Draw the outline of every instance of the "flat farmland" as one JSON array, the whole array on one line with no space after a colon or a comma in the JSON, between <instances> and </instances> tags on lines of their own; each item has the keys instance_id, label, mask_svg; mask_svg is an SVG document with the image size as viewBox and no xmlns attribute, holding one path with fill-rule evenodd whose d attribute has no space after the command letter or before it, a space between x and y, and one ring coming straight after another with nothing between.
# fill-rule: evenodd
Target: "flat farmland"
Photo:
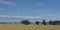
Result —
<instances>
[{"instance_id":1,"label":"flat farmland","mask_svg":"<svg viewBox=\"0 0 60 30\"><path fill-rule=\"evenodd\" d=\"M0 30L60 30L60 25L37 25L33 24L29 25L17 24L0 24Z\"/></svg>"}]
</instances>

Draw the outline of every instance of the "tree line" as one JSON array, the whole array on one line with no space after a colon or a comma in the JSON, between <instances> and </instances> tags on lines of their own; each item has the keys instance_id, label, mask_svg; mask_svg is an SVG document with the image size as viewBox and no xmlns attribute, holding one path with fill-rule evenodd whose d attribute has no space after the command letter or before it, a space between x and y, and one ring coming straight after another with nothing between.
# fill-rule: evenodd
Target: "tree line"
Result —
<instances>
[{"instance_id":1,"label":"tree line","mask_svg":"<svg viewBox=\"0 0 60 30\"><path fill-rule=\"evenodd\" d=\"M51 25L60 25L60 21L51 21L51 20L48 22L46 22L46 20L41 21L43 22L36 21L35 24L38 25L41 23L44 25L48 25L46 24ZM22 24L27 25L31 24L32 23L28 21L30 20L22 20L21 22Z\"/></svg>"},{"instance_id":2,"label":"tree line","mask_svg":"<svg viewBox=\"0 0 60 30\"><path fill-rule=\"evenodd\" d=\"M35 23L34 21L34 24L38 25L40 24L47 25L60 25L60 21L51 21L51 20L48 22L46 22L46 20L41 21L43 22L36 21ZM31 22L28 20L21 20L23 21L19 22L19 24L22 23L20 24L28 25L33 23L33 22ZM0 22L0 24L17 24L17 22Z\"/></svg>"}]
</instances>

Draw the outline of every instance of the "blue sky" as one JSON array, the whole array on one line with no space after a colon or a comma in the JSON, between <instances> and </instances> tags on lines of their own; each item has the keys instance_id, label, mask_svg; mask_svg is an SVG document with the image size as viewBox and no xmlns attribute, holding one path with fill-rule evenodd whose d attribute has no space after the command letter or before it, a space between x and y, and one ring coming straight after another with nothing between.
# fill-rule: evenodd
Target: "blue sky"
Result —
<instances>
[{"instance_id":1,"label":"blue sky","mask_svg":"<svg viewBox=\"0 0 60 30\"><path fill-rule=\"evenodd\" d=\"M60 0L0 0L0 16L3 16L1 17L5 16L9 17L7 16L36 16L40 17L39 22L40 21L43 21L41 20L40 19L46 19L47 21L50 20L60 20ZM7 18L7 20L2 19L4 20L0 20L1 21L8 21L6 20L10 21L18 21L16 20L8 20ZM36 21L37 21L37 20L33 20ZM32 21L31 19L30 21ZM6 19L6 18L5 17L5 19ZM19 20L19 19L18 18L18 20Z\"/></svg>"}]
</instances>

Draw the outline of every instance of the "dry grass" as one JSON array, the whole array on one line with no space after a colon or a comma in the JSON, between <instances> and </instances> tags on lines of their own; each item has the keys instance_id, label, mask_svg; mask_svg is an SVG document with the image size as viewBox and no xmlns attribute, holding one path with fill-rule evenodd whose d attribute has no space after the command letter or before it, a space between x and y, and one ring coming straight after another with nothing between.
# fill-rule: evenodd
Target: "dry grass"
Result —
<instances>
[{"instance_id":1,"label":"dry grass","mask_svg":"<svg viewBox=\"0 0 60 30\"><path fill-rule=\"evenodd\" d=\"M58 25L53 25L55 26L51 25L45 25L47 26L41 25L28 25L16 24L0 24L0 30L60 30L60 26Z\"/></svg>"}]
</instances>

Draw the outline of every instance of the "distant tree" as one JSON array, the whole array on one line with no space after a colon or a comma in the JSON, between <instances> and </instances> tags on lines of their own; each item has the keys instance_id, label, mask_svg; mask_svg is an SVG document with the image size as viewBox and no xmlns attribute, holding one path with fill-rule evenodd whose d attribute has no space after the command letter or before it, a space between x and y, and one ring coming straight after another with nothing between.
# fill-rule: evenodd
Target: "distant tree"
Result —
<instances>
[{"instance_id":1,"label":"distant tree","mask_svg":"<svg viewBox=\"0 0 60 30\"><path fill-rule=\"evenodd\" d=\"M54 23L50 20L49 23L51 25Z\"/></svg>"},{"instance_id":2,"label":"distant tree","mask_svg":"<svg viewBox=\"0 0 60 30\"><path fill-rule=\"evenodd\" d=\"M9 24L12 24L12 22L9 22Z\"/></svg>"},{"instance_id":3,"label":"distant tree","mask_svg":"<svg viewBox=\"0 0 60 30\"><path fill-rule=\"evenodd\" d=\"M49 21L49 24L52 25L60 25L60 21Z\"/></svg>"},{"instance_id":4,"label":"distant tree","mask_svg":"<svg viewBox=\"0 0 60 30\"><path fill-rule=\"evenodd\" d=\"M52 25L60 25L60 21L49 21L49 24Z\"/></svg>"},{"instance_id":5,"label":"distant tree","mask_svg":"<svg viewBox=\"0 0 60 30\"><path fill-rule=\"evenodd\" d=\"M39 25L39 21L36 21L35 24L38 25Z\"/></svg>"},{"instance_id":6,"label":"distant tree","mask_svg":"<svg viewBox=\"0 0 60 30\"><path fill-rule=\"evenodd\" d=\"M60 24L60 21L53 21L53 25L55 25Z\"/></svg>"},{"instance_id":7,"label":"distant tree","mask_svg":"<svg viewBox=\"0 0 60 30\"><path fill-rule=\"evenodd\" d=\"M42 24L45 25L47 24L45 20L43 20Z\"/></svg>"},{"instance_id":8,"label":"distant tree","mask_svg":"<svg viewBox=\"0 0 60 30\"><path fill-rule=\"evenodd\" d=\"M56 25L56 23L54 21L52 25Z\"/></svg>"},{"instance_id":9,"label":"distant tree","mask_svg":"<svg viewBox=\"0 0 60 30\"><path fill-rule=\"evenodd\" d=\"M29 25L31 23L27 20L24 20L20 22L25 25Z\"/></svg>"},{"instance_id":10,"label":"distant tree","mask_svg":"<svg viewBox=\"0 0 60 30\"><path fill-rule=\"evenodd\" d=\"M17 24L17 22L15 22L13 23Z\"/></svg>"}]
</instances>

